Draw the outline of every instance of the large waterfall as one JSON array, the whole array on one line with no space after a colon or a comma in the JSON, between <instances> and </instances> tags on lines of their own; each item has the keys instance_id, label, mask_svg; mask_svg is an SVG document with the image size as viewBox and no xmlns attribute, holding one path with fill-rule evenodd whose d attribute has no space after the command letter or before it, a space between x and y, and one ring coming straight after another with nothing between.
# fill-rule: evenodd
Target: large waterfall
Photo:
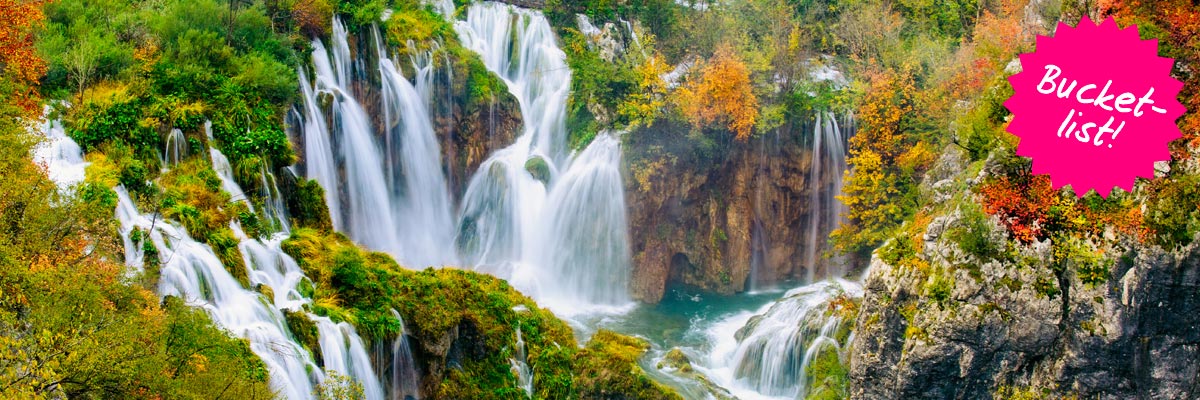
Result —
<instances>
[{"instance_id":1,"label":"large waterfall","mask_svg":"<svg viewBox=\"0 0 1200 400\"><path fill-rule=\"evenodd\" d=\"M320 40L313 41L314 78L302 77L305 174L328 188L326 200L337 228L367 247L389 252L409 268L459 264L504 278L523 292L563 313L629 304L627 284L631 261L620 167L621 151L619 139L604 133L580 153L567 150L564 121L571 74L550 26L541 13L498 3L477 3L468 8L465 21L453 21L462 44L479 55L487 68L501 78L520 105L525 127L512 144L491 154L473 174L458 204L450 197L427 102L433 72L430 54L388 55L376 30L372 32L379 70L369 72L361 67L371 57L351 51L348 31L336 20L329 48ZM352 88L368 80L377 73L381 82L379 115L371 115ZM415 85L401 73L394 61L404 56L412 60Z\"/></svg>"}]
</instances>

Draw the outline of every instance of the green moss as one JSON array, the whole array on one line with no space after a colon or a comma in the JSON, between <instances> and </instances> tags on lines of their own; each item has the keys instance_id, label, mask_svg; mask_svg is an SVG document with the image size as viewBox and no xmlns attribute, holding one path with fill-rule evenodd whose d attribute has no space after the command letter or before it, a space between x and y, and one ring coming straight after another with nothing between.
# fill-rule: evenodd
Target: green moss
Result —
<instances>
[{"instance_id":1,"label":"green moss","mask_svg":"<svg viewBox=\"0 0 1200 400\"><path fill-rule=\"evenodd\" d=\"M322 353L319 342L319 333L316 325L305 313L301 312L284 309L283 313L289 329L295 337L296 341L305 347L312 355L318 366L323 366Z\"/></svg>"},{"instance_id":2,"label":"green moss","mask_svg":"<svg viewBox=\"0 0 1200 400\"><path fill-rule=\"evenodd\" d=\"M826 400L845 399L849 397L848 389L849 383L849 372L845 365L840 358L836 348L829 346L823 346L807 367L805 372L806 378L810 380L810 389L805 399L810 400Z\"/></svg>"},{"instance_id":3,"label":"green moss","mask_svg":"<svg viewBox=\"0 0 1200 400\"><path fill-rule=\"evenodd\" d=\"M521 330L526 347L528 364L534 370L536 398L592 398L600 393L630 393L624 398L678 398L639 371L636 362L648 345L643 341L610 333L599 333L587 349L579 350L569 327L504 281L491 276L452 268L412 271L402 268L384 254L365 252L337 233L325 233L309 228L295 230L282 245L284 251L293 256L315 283L314 301L309 307L315 313L350 322L369 340L390 338L400 333L400 326L392 314L393 309L405 318L405 332L412 337L416 346L426 343L450 343L445 354L431 354L432 361L447 367L437 390L440 398L525 398L525 392L517 387L508 359L513 356L517 329Z\"/></svg>"},{"instance_id":4,"label":"green moss","mask_svg":"<svg viewBox=\"0 0 1200 400\"><path fill-rule=\"evenodd\" d=\"M325 191L316 180L297 178L294 187L285 197L287 201L288 210L294 226L312 228L327 232L332 230L332 225L330 213L325 201Z\"/></svg>"},{"instance_id":5,"label":"green moss","mask_svg":"<svg viewBox=\"0 0 1200 400\"><path fill-rule=\"evenodd\" d=\"M577 354L576 359L578 364L575 382L581 399L612 399L616 398L637 399L681 399L680 396L661 384L649 378L636 362L650 347L646 341L636 338L622 335L603 329L595 334L584 349Z\"/></svg>"},{"instance_id":6,"label":"green moss","mask_svg":"<svg viewBox=\"0 0 1200 400\"><path fill-rule=\"evenodd\" d=\"M545 159L539 156L533 156L527 160L524 166L527 171L536 179L548 185L551 177L549 167Z\"/></svg>"}]
</instances>

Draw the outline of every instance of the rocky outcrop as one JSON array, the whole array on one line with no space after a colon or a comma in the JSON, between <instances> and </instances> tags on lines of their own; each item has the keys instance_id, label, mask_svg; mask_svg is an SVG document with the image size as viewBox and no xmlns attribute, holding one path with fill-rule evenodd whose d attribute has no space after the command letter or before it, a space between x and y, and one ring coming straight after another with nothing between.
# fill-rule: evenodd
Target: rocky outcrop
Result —
<instances>
[{"instance_id":1,"label":"rocky outcrop","mask_svg":"<svg viewBox=\"0 0 1200 400\"><path fill-rule=\"evenodd\" d=\"M740 292L759 284L763 285L801 278L810 266L804 265L810 183L809 178L811 151L804 129L754 138L744 143L733 141L730 134L719 132L700 139L689 132L690 127L659 121L651 128L627 134L625 179L634 267L630 289L637 299L648 302L658 302L670 287L684 287L723 294ZM825 185L833 176L828 174L821 179Z\"/></svg>"},{"instance_id":2,"label":"rocky outcrop","mask_svg":"<svg viewBox=\"0 0 1200 400\"><path fill-rule=\"evenodd\" d=\"M433 98L431 112L435 130L440 141L443 163L451 191L457 199L465 190L470 176L491 153L512 143L522 128L522 118L519 105L515 97L505 90L493 91L484 96L472 92L472 85L480 84L471 80L470 64L477 60L457 60L459 56L449 55L444 60L449 63L450 69L443 65L435 70ZM481 75L494 80L499 85L499 78L486 71ZM474 76L479 79L478 71Z\"/></svg>"},{"instance_id":3,"label":"rocky outcrop","mask_svg":"<svg viewBox=\"0 0 1200 400\"><path fill-rule=\"evenodd\" d=\"M851 393L857 399L928 398L940 399L1025 398L1190 399L1200 396L1200 317L1200 246L1194 245L1172 251L1130 243L1107 251L1115 255L1107 282L1095 286L1083 284L1072 268L1053 269L1050 239L1017 248L1015 254L984 260L966 252L946 236L966 218L959 209L933 220L925 231L917 265L891 265L877 252L865 283L865 294L850 357ZM1003 229L992 221L986 234L996 243L1005 243Z\"/></svg>"}]
</instances>

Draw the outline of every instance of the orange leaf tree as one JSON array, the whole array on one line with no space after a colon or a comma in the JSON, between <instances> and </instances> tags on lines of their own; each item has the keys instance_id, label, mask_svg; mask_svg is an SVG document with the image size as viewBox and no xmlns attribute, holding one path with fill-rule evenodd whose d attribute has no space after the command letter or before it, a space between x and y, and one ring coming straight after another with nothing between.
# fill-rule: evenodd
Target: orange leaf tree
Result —
<instances>
[{"instance_id":1,"label":"orange leaf tree","mask_svg":"<svg viewBox=\"0 0 1200 400\"><path fill-rule=\"evenodd\" d=\"M727 45L721 45L716 51L713 56L704 66L698 79L693 79L677 91L677 102L682 113L692 125L698 129L715 124L723 125L735 133L738 140L746 140L750 135L759 113L758 100L753 92L748 69L742 59Z\"/></svg>"}]
</instances>

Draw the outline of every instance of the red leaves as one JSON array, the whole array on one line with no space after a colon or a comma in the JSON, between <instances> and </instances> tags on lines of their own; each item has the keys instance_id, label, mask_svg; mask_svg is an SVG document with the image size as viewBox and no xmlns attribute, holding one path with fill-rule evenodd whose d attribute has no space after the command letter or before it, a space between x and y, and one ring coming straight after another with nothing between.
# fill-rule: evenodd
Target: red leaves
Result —
<instances>
[{"instance_id":1,"label":"red leaves","mask_svg":"<svg viewBox=\"0 0 1200 400\"><path fill-rule=\"evenodd\" d=\"M0 70L6 78L11 80L16 86L10 101L15 101L32 117L39 113L40 100L36 93L37 82L45 73L47 69L46 63L36 53L34 46L34 31L43 24L45 17L41 9L43 1L15 0L0 0Z\"/></svg>"},{"instance_id":2,"label":"red leaves","mask_svg":"<svg viewBox=\"0 0 1200 400\"><path fill-rule=\"evenodd\" d=\"M1043 239L1049 235L1045 228L1049 219L1051 208L1059 194L1051 188L1049 177L1045 175L1031 176L1027 174L1015 177L1003 176L983 184L977 189L983 198L983 207L986 212L998 216L1002 224L1006 226L1014 238L1024 243Z\"/></svg>"}]
</instances>

